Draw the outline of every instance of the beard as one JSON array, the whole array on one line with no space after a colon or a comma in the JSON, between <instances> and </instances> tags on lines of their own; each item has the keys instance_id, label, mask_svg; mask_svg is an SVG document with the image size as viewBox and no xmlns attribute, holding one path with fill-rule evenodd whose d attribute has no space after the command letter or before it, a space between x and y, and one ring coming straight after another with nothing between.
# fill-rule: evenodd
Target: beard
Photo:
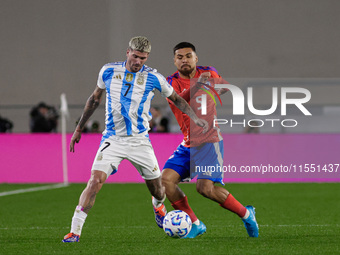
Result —
<instances>
[{"instance_id":1,"label":"beard","mask_svg":"<svg viewBox=\"0 0 340 255\"><path fill-rule=\"evenodd\" d=\"M126 63L126 66L133 72L137 72L141 69L143 65L134 64L133 61L129 61L129 58Z\"/></svg>"},{"instance_id":2,"label":"beard","mask_svg":"<svg viewBox=\"0 0 340 255\"><path fill-rule=\"evenodd\" d=\"M190 66L185 66L185 68L178 69L178 70L182 75L186 76L190 76L190 75L194 70L196 68L194 68Z\"/></svg>"},{"instance_id":3,"label":"beard","mask_svg":"<svg viewBox=\"0 0 340 255\"><path fill-rule=\"evenodd\" d=\"M141 66L139 65L133 65L132 64L131 69L133 72L138 72L141 68Z\"/></svg>"}]
</instances>

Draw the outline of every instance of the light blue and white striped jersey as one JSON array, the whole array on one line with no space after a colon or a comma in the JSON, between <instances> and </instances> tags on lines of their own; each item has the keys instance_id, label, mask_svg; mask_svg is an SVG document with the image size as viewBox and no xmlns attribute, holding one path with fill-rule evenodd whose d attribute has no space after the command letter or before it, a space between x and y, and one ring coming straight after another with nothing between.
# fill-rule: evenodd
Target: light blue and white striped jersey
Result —
<instances>
[{"instance_id":1,"label":"light blue and white striped jersey","mask_svg":"<svg viewBox=\"0 0 340 255\"><path fill-rule=\"evenodd\" d=\"M100 71L97 83L98 87L102 89L106 89L106 119L105 121L106 129L103 133L103 138L109 137L113 135L120 136L126 136L147 135L149 128L149 122L151 118L150 113L151 100L153 99L155 89L159 90L162 96L168 97L172 94L173 90L172 86L168 83L164 77L155 70L145 65L137 73L129 72L126 68L126 61L124 62L117 62L104 65Z\"/></svg>"}]
</instances>

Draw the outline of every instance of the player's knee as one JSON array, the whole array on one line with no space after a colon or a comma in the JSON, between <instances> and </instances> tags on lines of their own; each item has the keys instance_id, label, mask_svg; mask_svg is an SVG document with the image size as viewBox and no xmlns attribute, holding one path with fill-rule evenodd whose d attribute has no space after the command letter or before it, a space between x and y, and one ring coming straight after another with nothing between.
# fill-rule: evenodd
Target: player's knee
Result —
<instances>
[{"instance_id":1,"label":"player's knee","mask_svg":"<svg viewBox=\"0 0 340 255\"><path fill-rule=\"evenodd\" d=\"M164 174L162 174L161 180L162 184L165 188L169 186L169 184L170 186L172 182L170 177L168 175Z\"/></svg>"},{"instance_id":2,"label":"player's knee","mask_svg":"<svg viewBox=\"0 0 340 255\"><path fill-rule=\"evenodd\" d=\"M100 184L99 180L95 178L91 178L89 181L87 186L89 190L94 191L98 190L99 182Z\"/></svg>"},{"instance_id":3,"label":"player's knee","mask_svg":"<svg viewBox=\"0 0 340 255\"><path fill-rule=\"evenodd\" d=\"M210 198L212 194L212 189L211 185L207 185L203 183L197 183L196 188L197 192L200 194L205 197Z\"/></svg>"},{"instance_id":4,"label":"player's knee","mask_svg":"<svg viewBox=\"0 0 340 255\"><path fill-rule=\"evenodd\" d=\"M180 180L180 176L172 170L168 169L164 169L166 170L163 170L161 179L162 183L166 189L174 185L176 185L178 184Z\"/></svg>"},{"instance_id":5,"label":"player's knee","mask_svg":"<svg viewBox=\"0 0 340 255\"><path fill-rule=\"evenodd\" d=\"M102 186L104 182L102 178L100 177L102 176L96 175L91 175L91 177L88 183L88 187L91 191L96 192L98 192Z\"/></svg>"}]
</instances>

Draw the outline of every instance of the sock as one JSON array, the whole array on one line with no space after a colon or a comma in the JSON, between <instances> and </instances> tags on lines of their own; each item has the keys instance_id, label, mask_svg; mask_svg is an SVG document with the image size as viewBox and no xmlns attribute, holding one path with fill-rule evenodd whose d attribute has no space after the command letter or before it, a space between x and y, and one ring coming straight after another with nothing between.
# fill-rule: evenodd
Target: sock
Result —
<instances>
[{"instance_id":1,"label":"sock","mask_svg":"<svg viewBox=\"0 0 340 255\"><path fill-rule=\"evenodd\" d=\"M154 197L152 197L152 203L155 208L157 208L161 206L162 206L162 205L166 198L166 196L163 196L165 197L161 200L159 200Z\"/></svg>"},{"instance_id":2,"label":"sock","mask_svg":"<svg viewBox=\"0 0 340 255\"><path fill-rule=\"evenodd\" d=\"M200 223L199 219L198 219L194 222L191 223L194 224L198 226Z\"/></svg>"},{"instance_id":3,"label":"sock","mask_svg":"<svg viewBox=\"0 0 340 255\"><path fill-rule=\"evenodd\" d=\"M230 194L229 194L227 198L223 204L221 204L219 205L226 209L236 214L240 217L242 218L246 216L247 212L249 213L247 209L239 202Z\"/></svg>"},{"instance_id":4,"label":"sock","mask_svg":"<svg viewBox=\"0 0 340 255\"><path fill-rule=\"evenodd\" d=\"M72 219L71 228L71 233L78 234L76 235L81 235L82 228L85 222L87 215L84 211L83 213L83 207L82 207L78 205L75 210L74 215Z\"/></svg>"},{"instance_id":5,"label":"sock","mask_svg":"<svg viewBox=\"0 0 340 255\"><path fill-rule=\"evenodd\" d=\"M243 219L247 219L250 215L250 213L248 209L247 208L246 214L241 218Z\"/></svg>"},{"instance_id":6,"label":"sock","mask_svg":"<svg viewBox=\"0 0 340 255\"><path fill-rule=\"evenodd\" d=\"M188 203L187 197L185 195L185 197L179 200L172 203L173 208L177 210L181 210L187 213L191 219L192 222L196 222L198 219L195 214L191 208Z\"/></svg>"}]
</instances>

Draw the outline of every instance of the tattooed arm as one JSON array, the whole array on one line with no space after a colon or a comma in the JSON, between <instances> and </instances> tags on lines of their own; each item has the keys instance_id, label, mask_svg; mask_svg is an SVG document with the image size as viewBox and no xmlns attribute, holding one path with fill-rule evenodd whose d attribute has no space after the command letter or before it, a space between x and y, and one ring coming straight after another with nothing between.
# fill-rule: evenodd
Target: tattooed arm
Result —
<instances>
[{"instance_id":1,"label":"tattooed arm","mask_svg":"<svg viewBox=\"0 0 340 255\"><path fill-rule=\"evenodd\" d=\"M185 100L174 91L173 92L168 98L169 99L173 102L176 107L184 113L188 115L194 122L197 125L203 128L203 133L204 133L208 130L209 126L207 122L208 121L202 120L204 119L199 119L193 110Z\"/></svg>"},{"instance_id":2,"label":"tattooed arm","mask_svg":"<svg viewBox=\"0 0 340 255\"><path fill-rule=\"evenodd\" d=\"M70 146L70 151L74 153L74 149L75 143L79 142L81 138L81 133L84 128L86 123L92 115L100 103L102 94L104 90L99 88L98 85L91 95L88 99L85 105L85 107L82 115L75 130L71 139Z\"/></svg>"}]
</instances>

